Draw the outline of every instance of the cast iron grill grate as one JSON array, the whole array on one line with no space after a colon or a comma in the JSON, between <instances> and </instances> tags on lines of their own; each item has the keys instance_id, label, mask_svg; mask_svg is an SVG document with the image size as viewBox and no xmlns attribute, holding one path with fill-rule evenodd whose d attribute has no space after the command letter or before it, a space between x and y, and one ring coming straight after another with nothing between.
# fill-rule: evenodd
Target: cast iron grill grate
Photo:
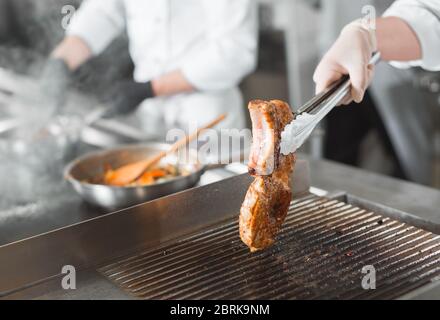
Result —
<instances>
[{"instance_id":1,"label":"cast iron grill grate","mask_svg":"<svg viewBox=\"0 0 440 320\"><path fill-rule=\"evenodd\" d=\"M275 245L268 250L252 254L239 238L237 220L233 220L211 229L200 232L126 258L101 268L100 272L135 297L147 299L389 299L398 297L437 279L440 274L440 237L424 230L339 201L311 195L292 202L287 219ZM373 266L376 271L376 290L365 290L362 286L362 280L365 275L361 269L366 266Z\"/></svg>"}]
</instances>

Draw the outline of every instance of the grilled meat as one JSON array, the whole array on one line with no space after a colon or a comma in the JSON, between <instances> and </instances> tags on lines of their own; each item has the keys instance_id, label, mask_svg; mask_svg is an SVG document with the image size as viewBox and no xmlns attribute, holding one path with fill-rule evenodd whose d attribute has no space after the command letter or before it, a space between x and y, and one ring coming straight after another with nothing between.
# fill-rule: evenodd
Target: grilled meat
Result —
<instances>
[{"instance_id":1,"label":"grilled meat","mask_svg":"<svg viewBox=\"0 0 440 320\"><path fill-rule=\"evenodd\" d=\"M277 113L275 111L276 108L274 104L258 100L250 102L248 107L252 123L253 142L251 147L251 151L248 166L250 175L270 175L274 171L276 163L279 160L274 158L280 153L275 149L280 145L279 138L280 138L278 134L280 123Z\"/></svg>"},{"instance_id":2,"label":"grilled meat","mask_svg":"<svg viewBox=\"0 0 440 320\"><path fill-rule=\"evenodd\" d=\"M266 248L273 244L275 235L276 235L286 216L292 196L290 189L285 186L285 184L278 179L267 177L257 177L251 185L243 202L240 214L240 236L243 242L250 247L252 252Z\"/></svg>"},{"instance_id":3,"label":"grilled meat","mask_svg":"<svg viewBox=\"0 0 440 320\"><path fill-rule=\"evenodd\" d=\"M253 142L248 166L250 174L256 177L247 193L240 212L240 236L243 242L248 245L252 252L264 249L273 244L276 235L285 219L292 197L289 180L294 168L295 156L291 154L287 156L280 154L281 133L286 125L293 121L293 114L290 108L286 103L277 100L268 102L257 100L250 102L249 106L253 127Z\"/></svg>"}]
</instances>

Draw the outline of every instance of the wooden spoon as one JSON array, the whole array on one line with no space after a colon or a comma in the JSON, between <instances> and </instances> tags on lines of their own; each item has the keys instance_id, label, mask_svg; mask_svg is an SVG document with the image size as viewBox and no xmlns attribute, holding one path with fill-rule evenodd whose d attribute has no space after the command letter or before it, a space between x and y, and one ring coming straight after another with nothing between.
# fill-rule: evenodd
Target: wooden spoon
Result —
<instances>
[{"instance_id":1,"label":"wooden spoon","mask_svg":"<svg viewBox=\"0 0 440 320\"><path fill-rule=\"evenodd\" d=\"M131 183L137 179L145 172L155 165L160 162L160 160L168 155L173 153L182 147L188 144L195 139L202 133L206 130L213 127L222 121L226 118L226 114L223 114L203 127L200 128L195 132L190 135L187 135L173 144L169 150L161 152L155 155L148 159L132 163L121 167L115 170L112 174L105 178L105 183L109 185L118 186L123 186L127 185Z\"/></svg>"}]
</instances>

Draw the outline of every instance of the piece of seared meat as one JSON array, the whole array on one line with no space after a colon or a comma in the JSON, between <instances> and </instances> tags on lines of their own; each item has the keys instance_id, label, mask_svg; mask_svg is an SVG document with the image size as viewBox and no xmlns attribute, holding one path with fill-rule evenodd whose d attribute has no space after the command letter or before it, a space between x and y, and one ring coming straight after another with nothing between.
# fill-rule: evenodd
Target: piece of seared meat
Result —
<instances>
[{"instance_id":1,"label":"piece of seared meat","mask_svg":"<svg viewBox=\"0 0 440 320\"><path fill-rule=\"evenodd\" d=\"M249 189L241 208L239 222L241 239L249 247L252 252L264 249L273 244L275 237L284 221L292 198L292 193L290 187L290 177L294 168L295 158L293 154L287 156L280 154L281 133L286 125L293 121L293 114L288 104L278 100L270 101L257 100L250 102L249 106L253 127L253 142L248 166L250 174L256 177Z\"/></svg>"},{"instance_id":2,"label":"piece of seared meat","mask_svg":"<svg viewBox=\"0 0 440 320\"><path fill-rule=\"evenodd\" d=\"M244 201L240 213L240 236L243 242L249 247L252 252L264 249L273 244L274 239L286 217L292 196L290 189L281 181L277 179L269 177L256 177L255 181L251 184Z\"/></svg>"},{"instance_id":3,"label":"piece of seared meat","mask_svg":"<svg viewBox=\"0 0 440 320\"><path fill-rule=\"evenodd\" d=\"M256 100L250 102L248 107L252 123L253 142L251 148L248 166L250 175L269 175L273 172L278 161L279 160L274 158L279 154L279 150L275 150L280 146L280 137L277 133L280 129L280 121L276 112L276 107L274 104L264 101Z\"/></svg>"}]
</instances>

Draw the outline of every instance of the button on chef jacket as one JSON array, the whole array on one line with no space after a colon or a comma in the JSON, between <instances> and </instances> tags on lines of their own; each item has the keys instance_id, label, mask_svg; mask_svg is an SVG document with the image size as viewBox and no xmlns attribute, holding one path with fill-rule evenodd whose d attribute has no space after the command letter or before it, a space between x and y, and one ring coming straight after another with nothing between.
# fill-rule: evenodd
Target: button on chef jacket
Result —
<instances>
[{"instance_id":1,"label":"button on chef jacket","mask_svg":"<svg viewBox=\"0 0 440 320\"><path fill-rule=\"evenodd\" d=\"M243 99L237 86L244 77L254 70L256 64L258 23L255 1L248 0L85 0L75 15L66 34L78 36L87 43L95 55L101 53L114 38L126 30L129 38L129 51L135 66L134 79L139 82L145 82L177 69L181 70L190 83L196 88L196 92L149 99L143 102L136 115L143 125L144 130L151 134L164 137L166 130L177 127L185 129L195 121L200 125L210 121L221 113L228 112L228 117L221 127L232 128L241 128L245 125Z\"/></svg>"},{"instance_id":2,"label":"button on chef jacket","mask_svg":"<svg viewBox=\"0 0 440 320\"><path fill-rule=\"evenodd\" d=\"M422 59L417 61L412 61L403 63L399 62L392 62L393 65L400 68L405 68L414 66L418 66L431 71L440 71L440 0L398 0L385 12L384 16L391 16L398 17L406 21L413 30L419 39L422 49Z\"/></svg>"}]
</instances>

